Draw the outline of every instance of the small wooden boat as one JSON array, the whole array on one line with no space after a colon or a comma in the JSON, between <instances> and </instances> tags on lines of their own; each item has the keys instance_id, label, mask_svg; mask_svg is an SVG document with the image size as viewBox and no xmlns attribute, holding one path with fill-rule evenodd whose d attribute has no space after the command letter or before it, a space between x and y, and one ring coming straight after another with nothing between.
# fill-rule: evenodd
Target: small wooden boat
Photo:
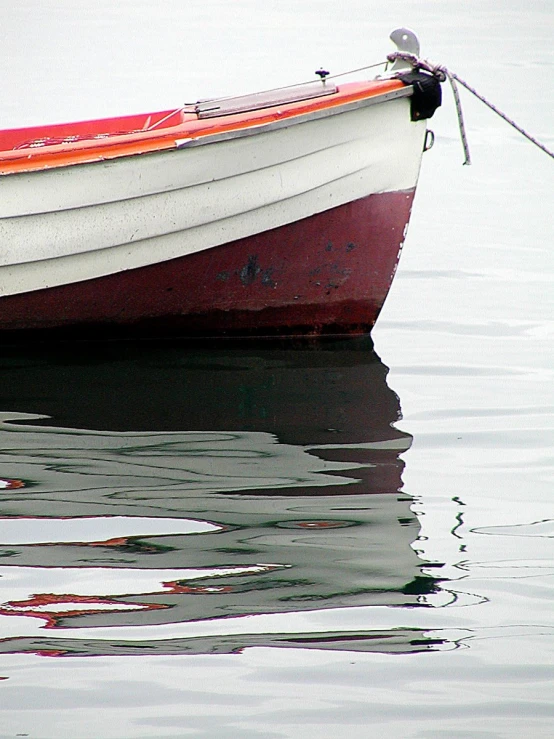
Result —
<instances>
[{"instance_id":1,"label":"small wooden boat","mask_svg":"<svg viewBox=\"0 0 554 739\"><path fill-rule=\"evenodd\" d=\"M433 76L398 61L388 74L371 81L336 84L322 69L316 82L246 96L205 101L176 110L108 119L0 131L0 329L5 333L52 330L68 335L171 332L189 335L338 334L369 332L389 291L402 248L426 141L426 121L440 102L440 84ZM415 37L403 28L391 35L399 47L412 51Z\"/></svg>"}]
</instances>

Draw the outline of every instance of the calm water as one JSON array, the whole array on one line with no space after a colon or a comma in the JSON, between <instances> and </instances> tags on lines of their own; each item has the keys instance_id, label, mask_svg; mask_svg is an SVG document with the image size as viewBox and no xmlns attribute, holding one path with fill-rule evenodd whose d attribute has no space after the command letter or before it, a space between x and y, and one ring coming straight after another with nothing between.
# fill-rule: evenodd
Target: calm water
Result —
<instances>
[{"instance_id":1,"label":"calm water","mask_svg":"<svg viewBox=\"0 0 554 739\"><path fill-rule=\"evenodd\" d=\"M474 165L463 167L450 93L445 89L445 104L431 124L438 141L425 158L412 221L399 272L372 339L312 346L182 346L179 342L1 349L0 366L0 737L107 739L178 737L550 737L554 723L554 514L552 469L554 388L553 162L477 103L463 96ZM3 120L5 126L163 107L220 93L242 92L308 78L322 64L336 73L384 58L389 30L407 24L419 32L424 54L451 67L552 148L554 144L552 14L550 2L392 2L377 8L360 1L220 1L28 1L0 6Z\"/></svg>"}]
</instances>

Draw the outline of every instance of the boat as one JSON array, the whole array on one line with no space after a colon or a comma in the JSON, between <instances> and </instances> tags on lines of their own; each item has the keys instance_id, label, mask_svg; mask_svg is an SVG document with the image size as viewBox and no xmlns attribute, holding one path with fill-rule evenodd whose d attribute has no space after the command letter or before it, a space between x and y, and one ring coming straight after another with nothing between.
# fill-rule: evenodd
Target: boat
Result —
<instances>
[{"instance_id":1,"label":"boat","mask_svg":"<svg viewBox=\"0 0 554 739\"><path fill-rule=\"evenodd\" d=\"M31 332L65 336L161 335L220 336L357 334L370 332L389 291L405 237L423 153L431 141L426 122L440 103L440 81L409 58L420 47L413 32L400 28L390 36L404 55L376 79L340 83L321 68L315 81L251 95L201 101L173 110L114 118L0 131L0 327L3 339Z\"/></svg>"}]
</instances>

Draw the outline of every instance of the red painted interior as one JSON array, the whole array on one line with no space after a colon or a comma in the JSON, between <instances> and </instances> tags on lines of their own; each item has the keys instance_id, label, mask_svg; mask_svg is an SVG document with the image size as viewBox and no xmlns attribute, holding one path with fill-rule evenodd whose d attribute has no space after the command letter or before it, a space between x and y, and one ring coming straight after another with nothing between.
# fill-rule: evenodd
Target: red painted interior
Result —
<instances>
[{"instance_id":1,"label":"red painted interior","mask_svg":"<svg viewBox=\"0 0 554 739\"><path fill-rule=\"evenodd\" d=\"M207 119L200 119L185 108L174 111L165 111L139 115L0 131L0 174L8 174L20 171L30 171L141 153L176 148L176 140L187 138L198 138L262 125L326 109L330 109L368 98L377 97L405 86L398 80L377 80L368 82L348 83L341 85L336 94L290 103L271 106L262 109ZM164 122L159 126L154 125L158 122Z\"/></svg>"}]
</instances>

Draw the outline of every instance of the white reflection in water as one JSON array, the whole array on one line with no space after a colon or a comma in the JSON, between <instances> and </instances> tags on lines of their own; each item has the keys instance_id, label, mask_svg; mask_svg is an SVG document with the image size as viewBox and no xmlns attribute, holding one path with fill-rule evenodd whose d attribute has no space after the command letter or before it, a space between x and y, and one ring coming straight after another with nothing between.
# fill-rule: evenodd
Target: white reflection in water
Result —
<instances>
[{"instance_id":1,"label":"white reflection in water","mask_svg":"<svg viewBox=\"0 0 554 739\"><path fill-rule=\"evenodd\" d=\"M262 432L107 432L26 425L19 422L43 418L37 415L1 413L0 418L0 432L2 436L2 454L7 456L10 467L21 477L40 479L42 487L52 485L59 491L89 490L93 492L109 489L119 497L144 495L147 490L153 493L177 485L180 492L203 492L245 491L249 489L329 485L330 480L326 473L356 469L363 466L354 462L332 462L307 454L308 448L279 443L274 435ZM349 477L333 475L333 485L348 485L356 481Z\"/></svg>"},{"instance_id":2,"label":"white reflection in water","mask_svg":"<svg viewBox=\"0 0 554 739\"><path fill-rule=\"evenodd\" d=\"M19 518L0 518L0 545L20 544L104 542L115 538L147 536L156 536L174 534L194 534L220 531L221 527L207 522L183 519L112 516L87 517L56 519L23 517Z\"/></svg>"}]
</instances>

